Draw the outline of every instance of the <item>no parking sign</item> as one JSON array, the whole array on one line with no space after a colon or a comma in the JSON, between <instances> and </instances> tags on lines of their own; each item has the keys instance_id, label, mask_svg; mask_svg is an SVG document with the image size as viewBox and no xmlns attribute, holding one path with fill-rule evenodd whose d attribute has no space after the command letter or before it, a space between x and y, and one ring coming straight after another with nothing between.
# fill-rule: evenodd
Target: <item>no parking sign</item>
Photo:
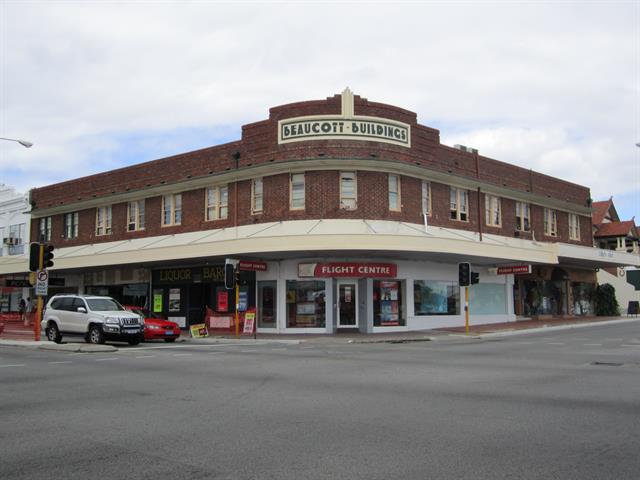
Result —
<instances>
[{"instance_id":1,"label":"no parking sign","mask_svg":"<svg viewBox=\"0 0 640 480\"><path fill-rule=\"evenodd\" d=\"M46 296L48 291L48 280L49 278L47 270L38 270L36 274L36 279L35 294L38 296Z\"/></svg>"}]
</instances>

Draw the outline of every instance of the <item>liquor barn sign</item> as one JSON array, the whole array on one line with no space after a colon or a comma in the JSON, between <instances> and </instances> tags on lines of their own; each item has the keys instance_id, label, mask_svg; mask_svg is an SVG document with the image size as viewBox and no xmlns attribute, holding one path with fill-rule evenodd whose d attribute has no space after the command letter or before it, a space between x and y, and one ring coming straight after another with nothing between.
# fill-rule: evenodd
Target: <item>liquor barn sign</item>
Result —
<instances>
[{"instance_id":1,"label":"liquor barn sign","mask_svg":"<svg viewBox=\"0 0 640 480\"><path fill-rule=\"evenodd\" d=\"M376 141L410 147L410 125L405 123L383 118L354 115L353 93L346 89L342 94L342 115L297 117L278 121L278 144L301 141L335 139L340 139L370 141Z\"/></svg>"},{"instance_id":2,"label":"liquor barn sign","mask_svg":"<svg viewBox=\"0 0 640 480\"><path fill-rule=\"evenodd\" d=\"M334 262L330 263L302 263L298 264L298 277L324 277L369 278L395 278L397 275L397 265L388 263L366 263L344 262Z\"/></svg>"}]
</instances>

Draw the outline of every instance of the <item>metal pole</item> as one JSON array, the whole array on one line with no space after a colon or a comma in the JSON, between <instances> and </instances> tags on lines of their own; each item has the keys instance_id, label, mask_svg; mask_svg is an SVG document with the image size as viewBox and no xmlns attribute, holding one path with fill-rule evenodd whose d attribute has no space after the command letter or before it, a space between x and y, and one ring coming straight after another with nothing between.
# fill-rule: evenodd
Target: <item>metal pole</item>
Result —
<instances>
[{"instance_id":1,"label":"metal pole","mask_svg":"<svg viewBox=\"0 0 640 480\"><path fill-rule=\"evenodd\" d=\"M236 337L239 337L240 333L239 332L239 311L238 313L239 307L239 283L236 278L235 285L235 306L236 304L235 313L235 333Z\"/></svg>"},{"instance_id":2,"label":"metal pole","mask_svg":"<svg viewBox=\"0 0 640 480\"><path fill-rule=\"evenodd\" d=\"M469 333L469 287L465 285L465 330L467 336Z\"/></svg>"}]
</instances>

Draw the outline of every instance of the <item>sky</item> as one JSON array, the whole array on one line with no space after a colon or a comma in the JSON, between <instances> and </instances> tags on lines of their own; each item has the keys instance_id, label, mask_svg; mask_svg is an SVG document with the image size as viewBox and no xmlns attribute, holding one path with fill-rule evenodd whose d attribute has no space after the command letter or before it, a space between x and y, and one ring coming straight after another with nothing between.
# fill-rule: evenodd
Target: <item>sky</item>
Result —
<instances>
[{"instance_id":1,"label":"sky","mask_svg":"<svg viewBox=\"0 0 640 480\"><path fill-rule=\"evenodd\" d=\"M356 95L416 112L420 124L439 129L443 145L463 144L479 149L480 154L590 187L593 200L605 200L612 196L621 219L640 218L640 111L640 1L501 1L287 2L0 0L0 137L27 139L35 144L29 150L14 142L0 141L0 182L25 193L28 189L240 139L241 125L266 119L270 107L293 102L327 98L349 87Z\"/></svg>"}]
</instances>

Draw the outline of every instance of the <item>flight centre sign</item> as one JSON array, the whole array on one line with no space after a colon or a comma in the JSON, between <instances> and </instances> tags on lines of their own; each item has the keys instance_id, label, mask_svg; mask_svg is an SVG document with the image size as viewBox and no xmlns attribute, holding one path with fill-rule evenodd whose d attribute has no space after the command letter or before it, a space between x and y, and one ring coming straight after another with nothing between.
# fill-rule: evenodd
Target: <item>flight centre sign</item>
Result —
<instances>
[{"instance_id":1,"label":"flight centre sign","mask_svg":"<svg viewBox=\"0 0 640 480\"><path fill-rule=\"evenodd\" d=\"M340 116L316 116L314 117L301 117L283 120L279 120L278 143L282 144L300 141L335 139L376 141L410 147L410 125L386 119L371 117L356 117L348 119Z\"/></svg>"}]
</instances>

